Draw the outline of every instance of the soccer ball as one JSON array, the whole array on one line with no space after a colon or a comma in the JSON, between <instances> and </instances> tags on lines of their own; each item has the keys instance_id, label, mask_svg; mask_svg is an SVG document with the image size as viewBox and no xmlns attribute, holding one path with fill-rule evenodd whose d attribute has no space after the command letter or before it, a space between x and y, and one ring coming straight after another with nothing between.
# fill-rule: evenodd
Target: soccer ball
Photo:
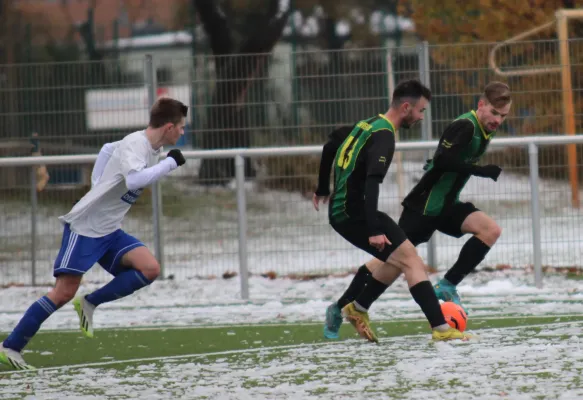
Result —
<instances>
[{"instance_id":1,"label":"soccer ball","mask_svg":"<svg viewBox=\"0 0 583 400\"><path fill-rule=\"evenodd\" d=\"M462 307L452 302L448 301L441 304L441 308L446 321L450 326L462 332L466 329L467 321L467 315Z\"/></svg>"}]
</instances>

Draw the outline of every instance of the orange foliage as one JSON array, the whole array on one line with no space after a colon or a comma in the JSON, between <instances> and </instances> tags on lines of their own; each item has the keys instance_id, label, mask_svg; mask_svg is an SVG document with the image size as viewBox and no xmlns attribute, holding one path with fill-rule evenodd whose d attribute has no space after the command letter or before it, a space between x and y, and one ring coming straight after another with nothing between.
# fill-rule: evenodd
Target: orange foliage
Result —
<instances>
[{"instance_id":1,"label":"orange foliage","mask_svg":"<svg viewBox=\"0 0 583 400\"><path fill-rule=\"evenodd\" d=\"M427 40L432 46L430 52L433 67L432 82L438 83L443 94L458 94L468 107L474 107L476 96L489 80L501 80L509 83L514 93L513 116L509 120L517 132L524 135L533 134L563 133L563 109L560 73L550 73L512 77L502 77L495 74L488 64L488 57L496 41L500 42L554 20L556 11L564 6L562 0L483 0L468 2L460 2L456 0L444 0L437 2L428 2L424 0L400 0L399 11L413 19L417 33L422 40ZM497 52L496 63L504 71L545 66L559 66L558 44L554 26L523 40L524 42L507 45ZM583 75L583 42L575 40L570 45L575 109L581 109L583 98L580 94L582 86L578 77ZM577 129L583 128L580 117L576 121ZM572 39L575 22L569 24ZM578 1L575 6L583 6L583 1Z\"/></svg>"}]
</instances>

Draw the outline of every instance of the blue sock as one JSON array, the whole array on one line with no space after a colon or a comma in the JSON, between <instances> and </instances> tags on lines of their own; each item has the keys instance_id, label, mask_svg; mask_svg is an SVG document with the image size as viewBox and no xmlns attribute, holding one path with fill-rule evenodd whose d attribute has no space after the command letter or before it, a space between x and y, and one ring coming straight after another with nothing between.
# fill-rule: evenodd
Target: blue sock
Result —
<instances>
[{"instance_id":1,"label":"blue sock","mask_svg":"<svg viewBox=\"0 0 583 400\"><path fill-rule=\"evenodd\" d=\"M56 305L45 295L30 306L10 335L3 341L3 346L19 352L27 345L30 340L37 332L44 321L53 313L57 310Z\"/></svg>"},{"instance_id":2,"label":"blue sock","mask_svg":"<svg viewBox=\"0 0 583 400\"><path fill-rule=\"evenodd\" d=\"M134 269L129 269L119 274L107 284L101 288L86 296L85 299L90 303L96 306L125 297L131 294L135 291L143 287L150 285L153 282L149 280L139 271Z\"/></svg>"}]
</instances>

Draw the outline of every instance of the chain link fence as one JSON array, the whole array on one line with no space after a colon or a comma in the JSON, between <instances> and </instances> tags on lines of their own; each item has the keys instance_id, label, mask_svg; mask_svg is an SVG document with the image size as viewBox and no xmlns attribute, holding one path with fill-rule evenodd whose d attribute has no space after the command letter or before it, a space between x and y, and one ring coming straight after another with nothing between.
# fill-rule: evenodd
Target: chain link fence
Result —
<instances>
[{"instance_id":1,"label":"chain link fence","mask_svg":"<svg viewBox=\"0 0 583 400\"><path fill-rule=\"evenodd\" d=\"M190 105L187 132L178 147L184 149L254 148L322 144L332 129L386 111L392 87L402 79L420 77L432 87L431 122L399 133L401 142L436 138L451 119L475 107L484 84L493 79L508 81L514 94L513 110L497 137L565 134L560 73L506 78L496 76L487 61L494 44L453 45L293 52L278 46L271 55L245 55L218 57L200 54L190 59L174 59L159 69L154 55L154 74L149 73L145 58L110 60L99 63L80 63L0 66L4 83L0 89L0 148L3 156L29 156L34 149L44 155L71 154L96 154L103 144L145 127L149 108L148 89L154 86L156 95L172 96ZM248 267L251 274L297 275L344 272L354 268L370 258L335 234L327 224L326 212L315 213L309 199L315 185L319 162L318 155L300 156L266 156L246 158ZM154 231L151 190L146 190L127 217L123 227L153 249L159 240L164 251L165 276L180 279L237 274L239 266L237 205L233 158L206 160L192 159L160 183L162 219L159 235ZM92 163L47 165L50 179L42 191L31 190L38 182L37 171L27 167L0 167L0 198L3 210L0 217L0 285L51 283L52 265L60 245L62 227L58 220L89 187ZM494 267L501 264L522 267L533 265L528 153L524 146L490 150L485 158L505 168L498 182L472 177L461 197L496 218L504 234L481 266ZM548 266L578 266L581 258L581 211L573 206L565 145L539 147L542 263ZM420 178L428 150L399 152L382 187L380 207L397 220L401 211L400 201ZM497 52L497 63L505 70L558 64L556 40L515 43ZM465 240L436 235L434 265L443 270L453 263ZM581 40L570 42L575 110L581 110ZM96 266L87 276L88 280L105 281L109 277ZM578 144L576 163L581 177L582 150ZM426 244L418 249L426 261L431 258ZM574 115L577 134L581 128L580 113ZM33 235L36 255L33 263L31 252Z\"/></svg>"}]
</instances>

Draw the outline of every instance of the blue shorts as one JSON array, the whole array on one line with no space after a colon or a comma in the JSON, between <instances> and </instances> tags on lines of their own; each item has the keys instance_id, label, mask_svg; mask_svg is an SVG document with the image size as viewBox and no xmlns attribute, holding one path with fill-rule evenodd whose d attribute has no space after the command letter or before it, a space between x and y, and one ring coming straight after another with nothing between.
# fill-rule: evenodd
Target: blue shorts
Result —
<instances>
[{"instance_id":1,"label":"blue shorts","mask_svg":"<svg viewBox=\"0 0 583 400\"><path fill-rule=\"evenodd\" d=\"M71 231L69 224L65 224L63 236L60 250L54 264L54 270L53 274L55 277L61 274L83 275L97 262L107 271L115 276L125 269L120 263L123 255L133 249L144 245L141 241L119 229L112 233L105 236L96 238L83 236Z\"/></svg>"}]
</instances>

